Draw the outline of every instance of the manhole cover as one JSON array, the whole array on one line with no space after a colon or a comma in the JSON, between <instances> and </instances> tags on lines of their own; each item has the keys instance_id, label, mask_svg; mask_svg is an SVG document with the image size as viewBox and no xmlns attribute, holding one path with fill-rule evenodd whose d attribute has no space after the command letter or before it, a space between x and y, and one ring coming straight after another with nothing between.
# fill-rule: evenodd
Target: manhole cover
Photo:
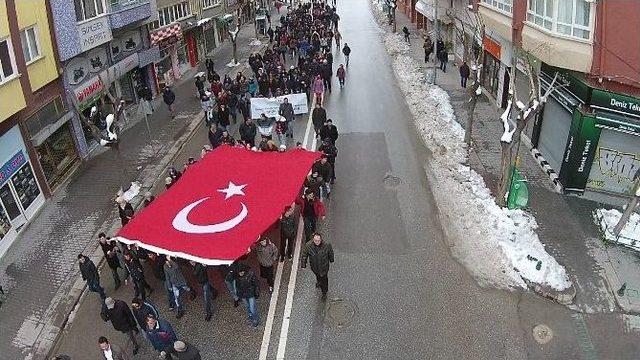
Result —
<instances>
[{"instance_id":1,"label":"manhole cover","mask_svg":"<svg viewBox=\"0 0 640 360\"><path fill-rule=\"evenodd\" d=\"M341 327L345 326L351 323L356 316L357 312L357 308L355 304L349 300L343 299L334 299L329 302L328 307L326 311L326 315L328 323L334 326Z\"/></svg>"},{"instance_id":2,"label":"manhole cover","mask_svg":"<svg viewBox=\"0 0 640 360\"><path fill-rule=\"evenodd\" d=\"M553 331L548 326L543 324L539 324L534 327L532 332L533 334L534 339L540 344L545 344L549 342L553 337Z\"/></svg>"},{"instance_id":3,"label":"manhole cover","mask_svg":"<svg viewBox=\"0 0 640 360\"><path fill-rule=\"evenodd\" d=\"M385 186L390 187L395 187L401 184L401 182L402 182L400 178L390 173L386 173L383 179Z\"/></svg>"}]
</instances>

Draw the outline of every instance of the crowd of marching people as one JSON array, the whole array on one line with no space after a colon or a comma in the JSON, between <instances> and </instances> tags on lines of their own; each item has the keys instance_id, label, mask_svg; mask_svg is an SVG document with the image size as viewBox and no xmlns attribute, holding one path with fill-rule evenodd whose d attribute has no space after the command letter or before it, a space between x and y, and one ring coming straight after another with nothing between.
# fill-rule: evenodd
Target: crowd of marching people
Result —
<instances>
[{"instance_id":1,"label":"crowd of marching people","mask_svg":"<svg viewBox=\"0 0 640 360\"><path fill-rule=\"evenodd\" d=\"M287 151L288 147L302 147L301 143L294 143L294 110L286 95L304 93L314 105L311 116L322 157L314 163L297 200L285 210L278 222L280 241L278 247L265 234L251 249L259 266L259 276L265 279L270 293L274 286L274 272L277 262L292 261L299 216L304 224L304 240L300 265L303 269L309 263L325 300L328 289L327 271L334 258L332 247L317 231L317 220L325 217L324 201L331 197L331 187L335 180L336 143L338 131L323 106L326 93L331 93L334 70L340 87L344 86L346 74L345 64L334 65L332 50L335 42L336 53L342 52L347 66L351 50L338 30L339 18L335 8L324 1L316 1L293 8L280 18L279 24L268 29L269 45L263 54L255 53L248 58L252 73L248 79L241 71L233 79L226 74L223 78L214 70L212 61L207 61L207 70L195 79L196 93L201 102L208 128L209 144L203 146L199 158L221 145L240 146L255 151ZM260 294L260 280L244 256L228 266L209 266L152 252L134 245L123 244L101 232L97 239L114 282L114 290L132 283L134 298L129 302L110 296L102 285L97 267L89 257L79 253L78 262L82 278L91 292L97 293L102 302L101 318L116 330L126 334L132 343L134 356L139 350L138 334L142 333L161 358L201 360L198 348L176 334L166 314L161 313L148 297L155 291L161 292L170 312L179 320L185 313L185 297L192 301L200 295L203 299L203 318L209 322L213 315L213 300L220 294L209 278L218 272L235 308L244 302L251 326L257 327L260 322L256 301ZM254 123L250 109L250 99L254 97L273 97L284 96L276 118L262 114ZM98 346L105 359L129 359L125 351L105 337L99 337ZM198 156L193 156L181 167L170 166L165 181L165 189L172 187L190 166L198 161ZM123 227L135 216L134 207L120 194L115 200ZM175 95L171 88L165 87L163 98L173 118ZM151 205L156 198L149 192L144 195L143 207ZM230 125L239 121L238 138L232 135ZM149 282L151 276L163 287L153 289Z\"/></svg>"}]
</instances>

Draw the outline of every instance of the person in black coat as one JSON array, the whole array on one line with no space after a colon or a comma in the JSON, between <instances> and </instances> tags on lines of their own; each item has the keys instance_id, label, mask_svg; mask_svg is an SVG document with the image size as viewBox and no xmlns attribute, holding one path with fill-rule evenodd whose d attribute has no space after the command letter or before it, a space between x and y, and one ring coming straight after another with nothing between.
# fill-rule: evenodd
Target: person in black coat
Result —
<instances>
[{"instance_id":1,"label":"person in black coat","mask_svg":"<svg viewBox=\"0 0 640 360\"><path fill-rule=\"evenodd\" d=\"M100 284L100 280L98 271L94 263L87 257L79 253L78 258L79 266L82 278L82 279L86 281L89 291L98 293L101 299L105 299L106 295L103 288Z\"/></svg>"},{"instance_id":2,"label":"person in black coat","mask_svg":"<svg viewBox=\"0 0 640 360\"><path fill-rule=\"evenodd\" d=\"M115 242L110 240L105 233L100 233L98 236L99 244L102 250L108 265L112 273L113 279L114 279L115 289L118 289L121 285L121 281L120 277L118 273L118 268L124 268L120 263L116 249L117 246Z\"/></svg>"},{"instance_id":3,"label":"person in black coat","mask_svg":"<svg viewBox=\"0 0 640 360\"><path fill-rule=\"evenodd\" d=\"M459 70L461 79L461 87L466 88L467 81L470 75L470 69L466 62L466 61L460 66Z\"/></svg>"},{"instance_id":4,"label":"person in black coat","mask_svg":"<svg viewBox=\"0 0 640 360\"><path fill-rule=\"evenodd\" d=\"M446 72L446 68L448 61L448 53L446 49L444 49L440 52L439 57L441 63L440 65L440 69L444 72Z\"/></svg>"},{"instance_id":5,"label":"person in black coat","mask_svg":"<svg viewBox=\"0 0 640 360\"><path fill-rule=\"evenodd\" d=\"M227 130L230 124L230 114L229 110L226 106L225 104L220 104L218 109L218 113L219 121L218 123L220 128L223 130Z\"/></svg>"},{"instance_id":6,"label":"person in black coat","mask_svg":"<svg viewBox=\"0 0 640 360\"><path fill-rule=\"evenodd\" d=\"M307 261L309 261L312 271L316 277L316 287L320 288L322 292L322 301L326 300L326 296L328 291L328 274L330 263L334 263L334 253L331 244L325 241L324 240L321 234L317 233L313 235L312 239L305 244L301 252L301 268L305 269L307 265Z\"/></svg>"},{"instance_id":7,"label":"person in black coat","mask_svg":"<svg viewBox=\"0 0 640 360\"><path fill-rule=\"evenodd\" d=\"M131 204L125 200L122 196L118 196L115 200L117 204L122 226L125 226L132 218L134 214L134 210Z\"/></svg>"},{"instance_id":8,"label":"person in black coat","mask_svg":"<svg viewBox=\"0 0 640 360\"><path fill-rule=\"evenodd\" d=\"M208 267L200 263L197 263L193 261L189 261L193 268L193 273L196 280L201 287L203 291L204 306L205 314L205 321L210 321L212 316L212 301L217 295L217 291L212 286L208 277Z\"/></svg>"},{"instance_id":9,"label":"person in black coat","mask_svg":"<svg viewBox=\"0 0 640 360\"><path fill-rule=\"evenodd\" d=\"M175 118L175 109L173 103L174 105L175 99L175 94L171 89L169 86L166 86L163 92L163 100L164 102L168 107L170 111L172 119L173 118Z\"/></svg>"},{"instance_id":10,"label":"person in black coat","mask_svg":"<svg viewBox=\"0 0 640 360\"><path fill-rule=\"evenodd\" d=\"M321 128L325 123L327 119L326 110L322 107L320 103L316 103L316 107L313 109L312 114L312 121L316 135L318 138L320 135L320 130Z\"/></svg>"},{"instance_id":11,"label":"person in black coat","mask_svg":"<svg viewBox=\"0 0 640 360\"><path fill-rule=\"evenodd\" d=\"M336 126L332 124L332 120L331 119L327 119L327 120L320 130L320 140L323 141L328 138L330 138L333 142L334 143L337 141L338 135L337 127Z\"/></svg>"},{"instance_id":12,"label":"person in black coat","mask_svg":"<svg viewBox=\"0 0 640 360\"><path fill-rule=\"evenodd\" d=\"M259 296L259 283L253 271L245 264L240 263L237 272L233 274L233 280L235 283L236 296L244 301L247 307L248 316L253 326L257 327L260 320L258 310L256 304L256 300Z\"/></svg>"},{"instance_id":13,"label":"person in black coat","mask_svg":"<svg viewBox=\"0 0 640 360\"><path fill-rule=\"evenodd\" d=\"M240 125L239 130L241 140L245 143L250 145L251 147L255 147L255 140L257 133L257 127L249 117L244 122L244 123Z\"/></svg>"},{"instance_id":14,"label":"person in black coat","mask_svg":"<svg viewBox=\"0 0 640 360\"><path fill-rule=\"evenodd\" d=\"M223 132L215 123L212 123L209 131L208 136L212 149L214 149L218 147L221 143Z\"/></svg>"},{"instance_id":15,"label":"person in black coat","mask_svg":"<svg viewBox=\"0 0 640 360\"><path fill-rule=\"evenodd\" d=\"M136 339L136 334L139 332L136 321L128 305L124 301L115 299L109 297L104 300L105 306L101 315L104 321L110 321L115 330L128 334L129 338L134 346L133 353L137 354L139 347L139 345Z\"/></svg>"}]
</instances>

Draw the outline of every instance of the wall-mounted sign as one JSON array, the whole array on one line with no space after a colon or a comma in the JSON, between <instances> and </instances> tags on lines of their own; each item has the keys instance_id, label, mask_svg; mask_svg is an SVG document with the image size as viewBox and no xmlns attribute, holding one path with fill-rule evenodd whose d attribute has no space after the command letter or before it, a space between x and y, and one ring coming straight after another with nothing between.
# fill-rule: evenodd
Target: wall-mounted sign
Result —
<instances>
[{"instance_id":1,"label":"wall-mounted sign","mask_svg":"<svg viewBox=\"0 0 640 360\"><path fill-rule=\"evenodd\" d=\"M21 149L18 153L17 153L0 167L0 184L2 184L8 180L11 176L25 164L27 160Z\"/></svg>"},{"instance_id":2,"label":"wall-mounted sign","mask_svg":"<svg viewBox=\"0 0 640 360\"><path fill-rule=\"evenodd\" d=\"M112 36L111 29L109 25L109 21L107 16L103 16L93 20L77 25L77 30L80 42L81 52L84 52L109 41L112 40Z\"/></svg>"},{"instance_id":3,"label":"wall-mounted sign","mask_svg":"<svg viewBox=\"0 0 640 360\"><path fill-rule=\"evenodd\" d=\"M138 66L139 62L139 58L137 53L134 53L110 67L110 68L104 71L100 74L103 84L108 85L114 82L133 69Z\"/></svg>"},{"instance_id":4,"label":"wall-mounted sign","mask_svg":"<svg viewBox=\"0 0 640 360\"><path fill-rule=\"evenodd\" d=\"M91 79L75 89L74 88L74 93L76 98L77 104L79 109L85 109L86 105L95 99L95 97L99 96L104 89L104 84L99 76L96 76Z\"/></svg>"},{"instance_id":5,"label":"wall-mounted sign","mask_svg":"<svg viewBox=\"0 0 640 360\"><path fill-rule=\"evenodd\" d=\"M485 51L486 51L492 55L497 59L501 59L501 45L497 42L485 35L483 39L483 44Z\"/></svg>"},{"instance_id":6,"label":"wall-mounted sign","mask_svg":"<svg viewBox=\"0 0 640 360\"><path fill-rule=\"evenodd\" d=\"M591 106L613 110L617 112L634 115L640 118L640 99L635 98L628 96L609 92L597 89L593 89L591 101Z\"/></svg>"},{"instance_id":7,"label":"wall-mounted sign","mask_svg":"<svg viewBox=\"0 0 640 360\"><path fill-rule=\"evenodd\" d=\"M65 71L64 71L67 82L71 85L75 85L79 84L85 80L89 74L91 66L89 60L82 56L71 59L65 67Z\"/></svg>"},{"instance_id":8,"label":"wall-mounted sign","mask_svg":"<svg viewBox=\"0 0 640 360\"><path fill-rule=\"evenodd\" d=\"M103 47L99 47L89 51L86 56L88 60L89 64L89 71L92 73L97 73L104 69L104 68L108 66L107 54L105 49Z\"/></svg>"}]
</instances>

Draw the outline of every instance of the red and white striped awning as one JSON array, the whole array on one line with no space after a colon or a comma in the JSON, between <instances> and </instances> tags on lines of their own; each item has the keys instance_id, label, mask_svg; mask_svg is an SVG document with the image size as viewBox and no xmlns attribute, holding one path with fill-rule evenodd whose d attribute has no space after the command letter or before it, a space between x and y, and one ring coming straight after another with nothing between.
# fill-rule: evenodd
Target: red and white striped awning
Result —
<instances>
[{"instance_id":1,"label":"red and white striped awning","mask_svg":"<svg viewBox=\"0 0 640 360\"><path fill-rule=\"evenodd\" d=\"M177 40L178 38L182 38L182 31L180 23L176 23L150 33L151 42L152 46L164 41L165 40L173 38Z\"/></svg>"}]
</instances>

